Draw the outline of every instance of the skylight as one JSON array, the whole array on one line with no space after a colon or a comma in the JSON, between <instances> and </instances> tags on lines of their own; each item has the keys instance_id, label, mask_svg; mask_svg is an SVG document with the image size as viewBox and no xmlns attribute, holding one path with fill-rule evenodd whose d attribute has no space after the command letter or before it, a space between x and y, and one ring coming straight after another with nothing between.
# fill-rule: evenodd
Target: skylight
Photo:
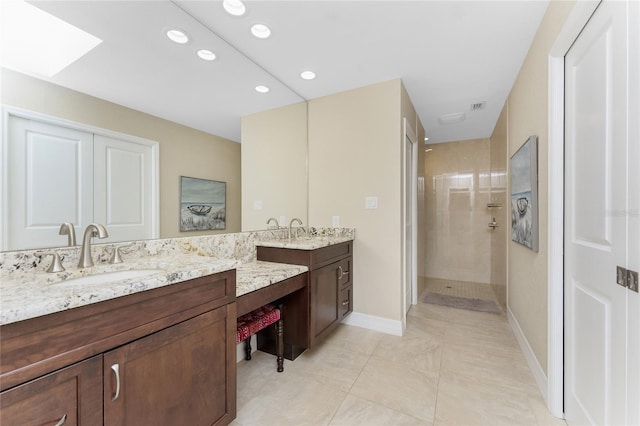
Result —
<instances>
[{"instance_id":1,"label":"skylight","mask_svg":"<svg viewBox=\"0 0 640 426\"><path fill-rule=\"evenodd\" d=\"M3 0L1 5L2 25L2 66L22 73L39 76L52 77L100 44L102 40L36 7L21 0Z\"/></svg>"}]
</instances>

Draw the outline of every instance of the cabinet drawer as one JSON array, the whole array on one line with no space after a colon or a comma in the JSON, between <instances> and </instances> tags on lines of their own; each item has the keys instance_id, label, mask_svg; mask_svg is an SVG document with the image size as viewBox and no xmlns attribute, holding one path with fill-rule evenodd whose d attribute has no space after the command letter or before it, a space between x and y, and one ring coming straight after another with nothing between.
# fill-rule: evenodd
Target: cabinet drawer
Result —
<instances>
[{"instance_id":1,"label":"cabinet drawer","mask_svg":"<svg viewBox=\"0 0 640 426\"><path fill-rule=\"evenodd\" d=\"M335 261L348 256L352 256L352 241L339 244L333 245L311 251L310 265L309 266L311 270L315 269L334 262Z\"/></svg>"},{"instance_id":2,"label":"cabinet drawer","mask_svg":"<svg viewBox=\"0 0 640 426\"><path fill-rule=\"evenodd\" d=\"M353 290L353 286L349 285L340 291L339 304L338 308L339 310L339 317L341 321L347 314L353 311L353 299L352 294Z\"/></svg>"},{"instance_id":3,"label":"cabinet drawer","mask_svg":"<svg viewBox=\"0 0 640 426\"><path fill-rule=\"evenodd\" d=\"M338 263L337 270L337 279L341 289L347 286L352 284L352 258L350 257L343 260Z\"/></svg>"},{"instance_id":4,"label":"cabinet drawer","mask_svg":"<svg viewBox=\"0 0 640 426\"><path fill-rule=\"evenodd\" d=\"M99 355L0 393L0 423L4 426L33 425L52 425L57 424L63 420L66 425L102 425L102 356Z\"/></svg>"}]
</instances>

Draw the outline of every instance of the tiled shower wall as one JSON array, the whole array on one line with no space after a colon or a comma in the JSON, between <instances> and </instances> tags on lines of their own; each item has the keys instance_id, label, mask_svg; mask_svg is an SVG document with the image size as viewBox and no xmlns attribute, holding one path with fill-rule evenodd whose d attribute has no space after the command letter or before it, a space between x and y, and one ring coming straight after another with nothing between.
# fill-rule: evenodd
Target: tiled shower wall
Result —
<instances>
[{"instance_id":1,"label":"tiled shower wall","mask_svg":"<svg viewBox=\"0 0 640 426\"><path fill-rule=\"evenodd\" d=\"M489 139L478 139L473 140L427 145L429 151L425 153L425 204L426 226L426 277L491 284L491 249L492 231L488 226L492 213L487 206L491 199L491 148Z\"/></svg>"}]
</instances>

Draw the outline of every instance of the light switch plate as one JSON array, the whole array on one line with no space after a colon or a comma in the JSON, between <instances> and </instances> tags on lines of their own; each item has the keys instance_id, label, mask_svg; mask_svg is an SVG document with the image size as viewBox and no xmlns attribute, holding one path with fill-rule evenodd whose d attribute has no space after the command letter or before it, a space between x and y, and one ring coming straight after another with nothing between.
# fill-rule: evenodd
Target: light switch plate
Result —
<instances>
[{"instance_id":1,"label":"light switch plate","mask_svg":"<svg viewBox=\"0 0 640 426\"><path fill-rule=\"evenodd\" d=\"M253 204L254 210L262 210L262 201L260 200L255 200Z\"/></svg>"},{"instance_id":2,"label":"light switch plate","mask_svg":"<svg viewBox=\"0 0 640 426\"><path fill-rule=\"evenodd\" d=\"M378 207L378 197L372 196L367 196L365 200L365 208L368 209L377 209Z\"/></svg>"}]
</instances>

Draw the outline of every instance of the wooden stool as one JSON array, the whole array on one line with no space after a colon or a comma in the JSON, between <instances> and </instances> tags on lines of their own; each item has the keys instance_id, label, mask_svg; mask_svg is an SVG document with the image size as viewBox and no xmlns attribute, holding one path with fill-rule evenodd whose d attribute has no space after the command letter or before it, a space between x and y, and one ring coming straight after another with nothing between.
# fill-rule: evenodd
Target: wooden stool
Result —
<instances>
[{"instance_id":1,"label":"wooden stool","mask_svg":"<svg viewBox=\"0 0 640 426\"><path fill-rule=\"evenodd\" d=\"M284 349L283 330L282 305L276 306L268 304L238 318L237 321L236 344L244 341L245 347L245 360L251 360L251 348L250 339L252 335L273 324L275 328L277 337L276 349L277 357L277 372L283 372Z\"/></svg>"}]
</instances>

